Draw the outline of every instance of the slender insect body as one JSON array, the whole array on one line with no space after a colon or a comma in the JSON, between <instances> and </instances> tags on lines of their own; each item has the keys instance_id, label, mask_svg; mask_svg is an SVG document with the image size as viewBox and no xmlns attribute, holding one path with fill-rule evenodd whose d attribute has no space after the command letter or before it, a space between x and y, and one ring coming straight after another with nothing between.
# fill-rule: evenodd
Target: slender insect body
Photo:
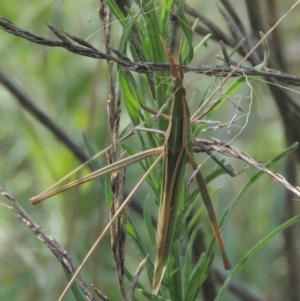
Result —
<instances>
[{"instance_id":1,"label":"slender insect body","mask_svg":"<svg viewBox=\"0 0 300 301\"><path fill-rule=\"evenodd\" d=\"M171 114L168 118L169 124L165 137L165 141L162 147L151 149L121 160L94 172L80 179L65 185L55 190L45 192L31 199L32 203L36 204L47 198L65 190L79 185L96 178L118 170L139 161L154 155L159 155L153 164L139 182L137 186L141 183L162 157L164 161L163 180L157 231L157 249L152 286L152 292L157 295L171 253L176 226L177 217L179 214L179 210L183 205L183 191L185 167L188 161L196 172L195 177L204 203L208 212L211 224L221 252L225 269L230 269L230 263L227 257L221 234L218 225L207 187L203 177L198 169L197 164L192 154L192 149L193 141L190 126L190 114L185 95L185 89L183 86L183 76L181 56L179 56L179 71L178 71L171 53L163 42L168 57L172 75L175 79L174 84L172 103ZM115 214L106 229L109 227L130 199L130 195ZM181 47L179 53L181 53Z\"/></svg>"},{"instance_id":2,"label":"slender insect body","mask_svg":"<svg viewBox=\"0 0 300 301\"><path fill-rule=\"evenodd\" d=\"M152 287L152 293L157 293L170 257L176 226L177 217L180 206L183 200L181 198L184 180L185 167L187 160L187 150L191 148L188 144L192 141L186 136L189 131L189 121L190 115L185 96L185 90L183 86L183 79L179 75L176 69L172 71L173 77L175 74L174 92L172 102L170 121L164 146L164 174L162 191L162 195L159 212L159 217L157 231L157 254L155 264L155 269ZM174 63L173 67L176 68Z\"/></svg>"},{"instance_id":3,"label":"slender insect body","mask_svg":"<svg viewBox=\"0 0 300 301\"><path fill-rule=\"evenodd\" d=\"M173 152L169 150L166 150L166 155L164 165L164 175L162 191L162 195L159 212L159 217L157 229L157 252L155 264L155 272L153 280L152 291L156 294L159 288L163 276L168 263L168 260L170 255L175 232L175 228L178 212L180 206L181 198L180 198L183 185L183 179L185 167L181 162L185 160L186 158L185 150L183 149L178 152ZM178 161L175 165L169 163Z\"/></svg>"},{"instance_id":4,"label":"slender insect body","mask_svg":"<svg viewBox=\"0 0 300 301\"><path fill-rule=\"evenodd\" d=\"M163 41L162 41L169 60L171 72L175 79L170 120L164 145L164 174L162 191L162 195L159 212L159 217L157 231L157 253L155 263L154 275L152 285L152 293L157 294L166 269L171 252L176 226L177 215L182 201L181 194L184 181L185 166L188 161L196 172L196 178L203 200L208 212L212 227L219 245L221 251L225 269L230 268L230 263L227 257L220 232L207 188L201 173L197 170L197 164L192 154L192 145L193 141L190 128L190 114L185 95L185 89L183 86L183 76L181 56L181 46L179 53L179 73L177 69L172 55Z\"/></svg>"}]
</instances>

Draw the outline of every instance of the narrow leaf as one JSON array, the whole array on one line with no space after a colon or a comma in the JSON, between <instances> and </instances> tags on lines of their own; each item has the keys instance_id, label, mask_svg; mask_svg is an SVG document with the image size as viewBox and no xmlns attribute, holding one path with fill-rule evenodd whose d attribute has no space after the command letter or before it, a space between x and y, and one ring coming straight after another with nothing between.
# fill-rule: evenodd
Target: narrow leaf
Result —
<instances>
[{"instance_id":1,"label":"narrow leaf","mask_svg":"<svg viewBox=\"0 0 300 301\"><path fill-rule=\"evenodd\" d=\"M232 271L231 275L228 277L222 286L217 295L214 301L217 301L222 300L221 298L226 291L233 280L238 273L244 266L249 259L264 246L266 245L268 241L276 235L280 233L285 229L291 226L297 222L300 221L300 215L298 215L290 219L278 227L255 245L244 257L236 266Z\"/></svg>"}]
</instances>

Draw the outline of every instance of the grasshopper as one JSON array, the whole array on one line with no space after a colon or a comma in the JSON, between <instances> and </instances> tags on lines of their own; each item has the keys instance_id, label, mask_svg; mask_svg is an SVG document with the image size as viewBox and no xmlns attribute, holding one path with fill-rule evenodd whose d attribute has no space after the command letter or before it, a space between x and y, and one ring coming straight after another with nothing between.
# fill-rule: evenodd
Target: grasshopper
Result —
<instances>
[{"instance_id":1,"label":"grasshopper","mask_svg":"<svg viewBox=\"0 0 300 301\"><path fill-rule=\"evenodd\" d=\"M164 171L162 192L157 231L157 253L155 263L154 276L152 286L152 293L157 293L165 271L168 261L170 255L180 200L180 193L182 189L186 163L189 162L196 172L195 176L205 205L209 215L210 221L220 249L225 269L230 269L230 263L226 254L223 242L214 211L208 191L205 182L201 173L197 170L198 166L192 154L192 149L193 141L190 126L190 114L185 95L186 93L183 84L184 75L183 74L181 53L182 47L182 43L180 44L179 55L179 70L177 70L173 57L163 40L162 41L163 45L168 57L171 73L175 79L174 83L172 105L170 119L163 148L164 156Z\"/></svg>"},{"instance_id":2,"label":"grasshopper","mask_svg":"<svg viewBox=\"0 0 300 301\"><path fill-rule=\"evenodd\" d=\"M178 71L171 53L162 39L163 46L167 55L170 67L171 73L175 80L174 83L171 115L168 117L169 125L165 135L165 141L162 147L151 149L121 160L113 164L96 171L80 179L54 190L49 189L45 192L31 199L33 205L37 204L45 199L63 191L79 185L91 180L118 170L153 155L158 155L163 156L164 166L163 182L159 212L157 231L157 252L155 261L154 274L152 285L152 293L157 294L167 266L171 251L171 248L174 235L180 202L181 202L180 193L183 187L185 168L187 162L190 163L195 172L195 177L201 193L204 204L207 210L213 231L220 249L225 270L232 268L226 253L223 241L208 191L203 177L193 156L192 151L193 141L190 126L190 113L185 96L186 92L183 83L184 78L181 57L182 43L180 44L179 55L179 66Z\"/></svg>"}]
</instances>

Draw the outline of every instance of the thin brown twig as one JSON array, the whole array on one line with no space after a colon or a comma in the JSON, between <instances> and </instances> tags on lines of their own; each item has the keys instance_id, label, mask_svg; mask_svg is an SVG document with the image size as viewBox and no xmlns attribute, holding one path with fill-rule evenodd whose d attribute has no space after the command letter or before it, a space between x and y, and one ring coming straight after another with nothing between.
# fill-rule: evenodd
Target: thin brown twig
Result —
<instances>
[{"instance_id":1,"label":"thin brown twig","mask_svg":"<svg viewBox=\"0 0 300 301\"><path fill-rule=\"evenodd\" d=\"M104 294L96 287L92 284L91 285L94 289L94 290L101 300L106 301L111 301L109 297L108 297Z\"/></svg>"},{"instance_id":2,"label":"thin brown twig","mask_svg":"<svg viewBox=\"0 0 300 301\"><path fill-rule=\"evenodd\" d=\"M52 26L48 24L48 26L51 30L61 41L54 41L34 35L17 27L10 21L0 16L0 28L8 33L15 35L35 43L53 47L61 47L73 53L97 59L104 59L108 61L112 61L121 65L125 69L139 73L148 73L169 71L170 69L168 63L148 62L143 62L137 63L106 54L95 49L92 45L81 39L68 34L68 37L75 41L76 45L72 43L62 34ZM241 67L235 70L231 76L249 76L253 75L258 76L263 76L269 78L274 78L282 81L289 85L300 86L300 78L280 71L275 72L265 71L260 71L249 67L245 68ZM194 72L210 76L225 76L232 72L232 68L223 65L209 66L199 65L201 66L193 67L183 66L183 72Z\"/></svg>"},{"instance_id":3,"label":"thin brown twig","mask_svg":"<svg viewBox=\"0 0 300 301\"><path fill-rule=\"evenodd\" d=\"M227 44L233 44L233 42L222 30L218 25L214 23L209 19L202 15L197 11L187 4L185 2L184 7L184 9L186 13L192 16L197 19L198 19L206 25L214 35L218 37L219 41L220 39L222 40Z\"/></svg>"},{"instance_id":4,"label":"thin brown twig","mask_svg":"<svg viewBox=\"0 0 300 301\"><path fill-rule=\"evenodd\" d=\"M236 44L242 40L242 39L247 37L247 33L245 27L238 14L235 10L233 6L228 0L220 0L226 10L226 14L219 6L219 9L223 17L227 22L228 25L235 40L235 44ZM245 55L251 50L253 46L250 39L245 39L243 44L240 49L240 54ZM257 52L254 52L251 57L254 59L252 60L261 61Z\"/></svg>"},{"instance_id":5,"label":"thin brown twig","mask_svg":"<svg viewBox=\"0 0 300 301\"><path fill-rule=\"evenodd\" d=\"M124 210L112 224L111 227L111 247L115 264L119 287L122 300L126 301L126 295L124 281L125 255L126 228L128 216L128 205ZM111 164L119 160L121 152L119 133L120 115L121 110L120 105L121 98L119 84L117 81L115 89L114 83L112 66L113 68L113 62L107 59L110 88L110 95L109 100L107 103L107 108L110 126L112 143L112 150L108 157ZM113 201L111 205L111 217L112 219L124 200L124 187L126 171L124 169L111 175L111 188L113 195ZM111 35L111 13L107 4L102 0L99 15L104 28L105 42L105 53L108 57L113 49L109 47ZM130 61L127 57L124 61ZM124 60L123 56L120 58Z\"/></svg>"},{"instance_id":6,"label":"thin brown twig","mask_svg":"<svg viewBox=\"0 0 300 301\"><path fill-rule=\"evenodd\" d=\"M232 23L226 16L226 19L231 29L233 34L239 30L243 33L239 36L246 37L246 42L250 44L255 43L259 38L259 31L265 31L266 25L269 29L276 23L278 16L276 9L278 4L273 0L267 0L264 6L267 10L263 11L260 1L254 0L246 0L247 9L251 26L252 33L245 34L244 27L240 20L236 21L235 15L237 15L232 8L229 1L225 0L221 0L225 8L234 21ZM286 145L291 145L297 141L300 142L300 110L296 98L295 100L285 91L279 86L275 78L269 79L269 87L282 118L285 131L285 135ZM286 290L290 300L299 300L299 290L295 289L289 289L297 287L290 283L297 283L300 277L299 272L299 258L297 254L296 238L297 234L294 226L288 228L284 231L285 245L285 253L287 258L289 273L289 284ZM272 51L269 64L270 67L286 71L287 67L285 64L283 53L284 46L281 41L280 30L277 26L270 36L269 44ZM296 166L296 157L300 163L300 148L296 152L287 157L286 169L286 176L288 181L292 184L297 183L296 174L293 170ZM285 202L286 203L283 218L285 220L294 215L293 209L295 206L290 201L292 197L291 192L287 190ZM258 54L262 55L262 47L248 59L255 65L259 64L260 60ZM242 54L246 51L242 48L238 52ZM214 35L213 38L217 40L222 38ZM248 38L252 35L252 41ZM232 43L230 46L234 46Z\"/></svg>"},{"instance_id":7,"label":"thin brown twig","mask_svg":"<svg viewBox=\"0 0 300 301\"><path fill-rule=\"evenodd\" d=\"M55 137L67 147L81 162L85 162L89 160L89 157L85 154L53 120L44 113L34 104L33 100L28 97L22 90L15 85L11 79L7 77L4 73L0 71L0 82L14 95L19 103L48 129L53 133Z\"/></svg>"},{"instance_id":8,"label":"thin brown twig","mask_svg":"<svg viewBox=\"0 0 300 301\"><path fill-rule=\"evenodd\" d=\"M231 157L242 160L252 166L266 173L273 178L273 180L280 183L285 187L299 197L300 197L300 187L295 187L288 182L282 175L273 173L273 172L258 162L253 159L250 155L227 143L225 143L218 139L214 138L210 141L196 138L195 140L200 143L204 145L209 151L214 150ZM197 152L197 149L195 146L192 151ZM203 151L201 148L199 151Z\"/></svg>"},{"instance_id":9,"label":"thin brown twig","mask_svg":"<svg viewBox=\"0 0 300 301\"><path fill-rule=\"evenodd\" d=\"M134 293L136 289L138 282L140 276L147 263L149 255L148 253L146 256L139 265L137 270L131 282L130 287L128 291L127 297L126 300L129 301L133 300Z\"/></svg>"},{"instance_id":10,"label":"thin brown twig","mask_svg":"<svg viewBox=\"0 0 300 301\"><path fill-rule=\"evenodd\" d=\"M300 275L299 271L300 265L298 250L297 240L299 233L297 225L286 228L283 232L284 242L284 254L286 258L288 271L287 274L287 281L285 284L285 289L287 297L290 301L295 301L300 299L300 292L296 287L300 280ZM289 108L289 111L282 111L283 115L284 115L283 120L285 131L285 137L286 145L290 145L296 141L300 141L299 127L300 113L299 105L298 108ZM280 32L280 28L276 28L273 32L270 38L270 46L273 50L270 59L270 66L273 68L280 68L283 70L288 70L288 66L284 58L284 49L285 45ZM298 162L300 162L300 152L291 154L286 158L285 165L285 175L287 179L291 184L296 185L298 181L296 169L297 169L297 153L298 155ZM282 213L282 223L296 215L296 204L290 202L292 195L290 191L286 190L285 198L285 202ZM279 14L277 10L277 3L273 0L266 0L267 15L266 20L267 22L267 27L274 23ZM274 97L278 99L278 104L282 101L278 93L273 93ZM293 123L293 118L288 117L285 115L294 115L298 114ZM263 10L261 14L265 14Z\"/></svg>"},{"instance_id":11,"label":"thin brown twig","mask_svg":"<svg viewBox=\"0 0 300 301\"><path fill-rule=\"evenodd\" d=\"M0 194L4 196L12 205L13 209L15 212L15 216L33 232L35 233L39 240L43 242L50 250L55 256L62 265L65 270L72 276L78 270L74 262L69 256L66 250L49 234L41 227L33 221L23 208L21 207L16 199L0 187ZM94 297L88 287L88 286L82 278L79 273L75 281L78 286L81 290L85 296L87 300L91 301L95 301Z\"/></svg>"}]
</instances>

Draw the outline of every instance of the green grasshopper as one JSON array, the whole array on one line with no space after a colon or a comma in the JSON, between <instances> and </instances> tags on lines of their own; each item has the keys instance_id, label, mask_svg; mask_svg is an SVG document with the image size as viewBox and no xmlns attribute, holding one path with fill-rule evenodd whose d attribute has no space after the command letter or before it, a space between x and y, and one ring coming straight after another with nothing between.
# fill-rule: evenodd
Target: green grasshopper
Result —
<instances>
[{"instance_id":1,"label":"green grasshopper","mask_svg":"<svg viewBox=\"0 0 300 301\"><path fill-rule=\"evenodd\" d=\"M189 162L196 173L195 177L201 193L204 204L207 210L214 233L220 249L225 269L230 269L231 266L227 256L222 238L208 191L203 177L198 169L197 164L192 154L193 141L190 126L190 114L185 95L185 89L183 86L183 74L181 52L182 46L180 44L179 59L179 70L177 70L173 57L163 40L162 41L163 45L169 61L171 73L175 80L174 84L171 114L169 117L169 125L165 137L165 141L162 147L151 149L121 160L113 164L96 171L80 179L54 190L47 191L31 199L33 205L37 204L47 198L68 189L125 167L153 155L158 154L163 155L164 165L163 183L160 204L157 231L157 252L155 262L154 275L152 285L152 293L157 294L169 260L179 207L181 200L181 191L183 187L185 168L186 163Z\"/></svg>"},{"instance_id":2,"label":"green grasshopper","mask_svg":"<svg viewBox=\"0 0 300 301\"><path fill-rule=\"evenodd\" d=\"M198 167L196 162L192 154L192 146L193 142L191 134L190 123L190 113L185 96L186 92L183 86L183 74L181 52L181 43L179 51L179 72L177 69L172 55L162 39L163 45L168 57L169 62L172 75L175 79L170 119L163 148L164 148L164 172L162 192L157 231L157 254L155 264L154 276L152 286L152 293L157 293L165 271L168 261L170 255L180 200L181 191L183 187L185 168L187 161L191 164L192 168L196 171ZM230 263L227 257L224 246L210 197L204 180L200 172L201 171L197 171L195 176L205 205L207 209L211 223L214 232L221 251L225 269L230 269Z\"/></svg>"}]
</instances>

